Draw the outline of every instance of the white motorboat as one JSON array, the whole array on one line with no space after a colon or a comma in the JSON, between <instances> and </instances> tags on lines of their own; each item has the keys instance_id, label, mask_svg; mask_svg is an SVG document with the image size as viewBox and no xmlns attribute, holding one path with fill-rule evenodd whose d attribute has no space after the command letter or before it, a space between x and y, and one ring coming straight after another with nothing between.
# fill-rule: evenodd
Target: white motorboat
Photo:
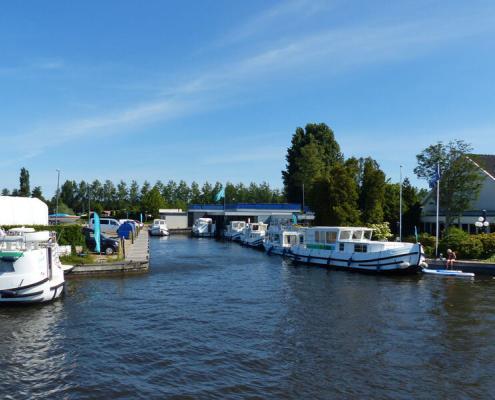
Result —
<instances>
[{"instance_id":1,"label":"white motorboat","mask_svg":"<svg viewBox=\"0 0 495 400\"><path fill-rule=\"evenodd\" d=\"M427 266L423 249L420 243L391 242L383 241L371 241L372 229L363 227L323 227L306 228L304 232L304 243L291 247L289 254L294 260L310 264L341 268L348 270L381 273L408 273L417 272Z\"/></svg>"},{"instance_id":2,"label":"white motorboat","mask_svg":"<svg viewBox=\"0 0 495 400\"><path fill-rule=\"evenodd\" d=\"M242 233L246 226L246 222L244 221L231 221L227 228L224 232L224 238L228 240L236 241L240 241Z\"/></svg>"},{"instance_id":3,"label":"white motorboat","mask_svg":"<svg viewBox=\"0 0 495 400\"><path fill-rule=\"evenodd\" d=\"M244 230L241 239L241 243L244 245L255 248L263 248L263 241L267 231L268 225L263 223L249 223Z\"/></svg>"},{"instance_id":4,"label":"white motorboat","mask_svg":"<svg viewBox=\"0 0 495 400\"><path fill-rule=\"evenodd\" d=\"M216 232L216 226L213 222L211 218L198 218L193 225L192 230L192 235L196 237L214 237Z\"/></svg>"},{"instance_id":5,"label":"white motorboat","mask_svg":"<svg viewBox=\"0 0 495 400\"><path fill-rule=\"evenodd\" d=\"M48 231L35 232L30 228L18 228L12 230L0 237L0 303L27 303L51 301L59 297L63 292L65 283L63 266L59 259L57 245L54 239Z\"/></svg>"},{"instance_id":6,"label":"white motorboat","mask_svg":"<svg viewBox=\"0 0 495 400\"><path fill-rule=\"evenodd\" d=\"M166 222L166 220L160 219L154 219L153 223L149 229L149 234L153 236L168 236L169 234L168 228Z\"/></svg>"},{"instance_id":7,"label":"white motorboat","mask_svg":"<svg viewBox=\"0 0 495 400\"><path fill-rule=\"evenodd\" d=\"M290 251L291 247L302 243L304 239L303 229L298 229L291 226L270 225L266 234L263 245L267 254L271 254L284 255Z\"/></svg>"}]
</instances>

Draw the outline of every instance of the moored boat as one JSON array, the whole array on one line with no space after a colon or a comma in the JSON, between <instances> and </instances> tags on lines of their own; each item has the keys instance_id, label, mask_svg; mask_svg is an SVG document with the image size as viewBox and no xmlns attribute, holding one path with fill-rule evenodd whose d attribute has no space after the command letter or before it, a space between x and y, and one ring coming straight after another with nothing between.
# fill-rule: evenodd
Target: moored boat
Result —
<instances>
[{"instance_id":1,"label":"moored boat","mask_svg":"<svg viewBox=\"0 0 495 400\"><path fill-rule=\"evenodd\" d=\"M23 303L44 302L56 299L63 293L65 283L63 266L58 257L58 249L53 236L47 231L34 232L34 230L29 228L12 229L6 234L0 236L0 303Z\"/></svg>"},{"instance_id":2,"label":"moored boat","mask_svg":"<svg viewBox=\"0 0 495 400\"><path fill-rule=\"evenodd\" d=\"M250 247L263 249L263 243L266 232L269 225L262 223L257 223L249 223L244 230L240 240L242 244Z\"/></svg>"},{"instance_id":3,"label":"moored boat","mask_svg":"<svg viewBox=\"0 0 495 400\"><path fill-rule=\"evenodd\" d=\"M391 242L383 241L372 241L372 229L363 227L312 227L304 230L304 243L291 247L290 255L294 260L310 264L341 268L348 270L379 273L415 273L427 266L423 249L420 243Z\"/></svg>"},{"instance_id":4,"label":"moored boat","mask_svg":"<svg viewBox=\"0 0 495 400\"><path fill-rule=\"evenodd\" d=\"M214 237L216 232L216 226L213 222L211 218L198 218L194 223L192 229L192 235L196 237Z\"/></svg>"},{"instance_id":5,"label":"moored boat","mask_svg":"<svg viewBox=\"0 0 495 400\"><path fill-rule=\"evenodd\" d=\"M169 234L168 228L166 222L166 220L160 219L155 219L149 229L149 234L153 236L168 236Z\"/></svg>"},{"instance_id":6,"label":"moored boat","mask_svg":"<svg viewBox=\"0 0 495 400\"><path fill-rule=\"evenodd\" d=\"M244 221L231 221L227 228L225 229L224 233L224 237L226 240L239 241L246 226L246 222Z\"/></svg>"},{"instance_id":7,"label":"moored boat","mask_svg":"<svg viewBox=\"0 0 495 400\"><path fill-rule=\"evenodd\" d=\"M270 225L266 234L263 245L267 254L285 255L290 251L291 247L302 243L304 239L304 232L302 228L298 229L292 226L285 227L278 225Z\"/></svg>"}]
</instances>

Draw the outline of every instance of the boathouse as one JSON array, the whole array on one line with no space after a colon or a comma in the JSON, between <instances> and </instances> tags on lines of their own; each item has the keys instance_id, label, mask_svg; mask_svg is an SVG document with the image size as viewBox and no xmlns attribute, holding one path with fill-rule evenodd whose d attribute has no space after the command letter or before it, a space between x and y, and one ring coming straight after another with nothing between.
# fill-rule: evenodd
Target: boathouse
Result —
<instances>
[{"instance_id":1,"label":"boathouse","mask_svg":"<svg viewBox=\"0 0 495 400\"><path fill-rule=\"evenodd\" d=\"M475 224L483 214L483 210L486 211L486 218L489 224L485 231L490 232L495 232L495 155L474 155L469 155L469 159L479 168L480 173L484 178L483 184L478 199L474 201L469 210L466 210L456 221L463 230L469 233L476 233L480 230ZM428 233L435 234L436 218L436 190L431 190L422 203L422 210L421 219L423 231ZM440 227L440 233L445 228L445 215L440 207L439 217Z\"/></svg>"},{"instance_id":2,"label":"boathouse","mask_svg":"<svg viewBox=\"0 0 495 400\"><path fill-rule=\"evenodd\" d=\"M279 204L273 203L229 203L224 205L212 204L194 204L189 207L188 212L188 225L192 226L197 219L203 217L212 218L217 227L224 227L234 220L240 220L252 222L275 223L279 223L283 224L292 221L295 216L301 224L303 222L307 223L314 219L314 214L307 209L303 212L300 204L294 203L283 203Z\"/></svg>"}]
</instances>

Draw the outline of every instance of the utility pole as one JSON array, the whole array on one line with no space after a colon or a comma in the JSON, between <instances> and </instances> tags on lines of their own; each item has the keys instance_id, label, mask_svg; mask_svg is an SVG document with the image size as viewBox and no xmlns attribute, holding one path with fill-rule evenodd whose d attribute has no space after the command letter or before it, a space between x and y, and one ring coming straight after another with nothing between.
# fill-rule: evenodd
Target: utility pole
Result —
<instances>
[{"instance_id":1,"label":"utility pole","mask_svg":"<svg viewBox=\"0 0 495 400\"><path fill-rule=\"evenodd\" d=\"M305 204L305 192L304 183L302 183L302 211L304 214Z\"/></svg>"},{"instance_id":2,"label":"utility pole","mask_svg":"<svg viewBox=\"0 0 495 400\"><path fill-rule=\"evenodd\" d=\"M57 187L56 202L56 206L55 221L55 225L58 225L58 215L59 197L60 192L59 188L60 176L60 171L58 168L57 171L58 175L57 180Z\"/></svg>"},{"instance_id":3,"label":"utility pole","mask_svg":"<svg viewBox=\"0 0 495 400\"><path fill-rule=\"evenodd\" d=\"M400 212L399 219L399 241L402 242L402 198L402 187L403 183L402 178L402 165L400 165L400 195L399 214Z\"/></svg>"}]
</instances>

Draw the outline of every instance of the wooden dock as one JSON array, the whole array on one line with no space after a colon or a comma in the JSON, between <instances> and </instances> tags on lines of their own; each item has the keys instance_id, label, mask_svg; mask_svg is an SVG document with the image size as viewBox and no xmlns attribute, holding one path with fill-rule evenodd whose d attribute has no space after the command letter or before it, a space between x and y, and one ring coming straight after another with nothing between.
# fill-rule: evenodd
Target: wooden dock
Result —
<instances>
[{"instance_id":1,"label":"wooden dock","mask_svg":"<svg viewBox=\"0 0 495 400\"><path fill-rule=\"evenodd\" d=\"M472 272L477 274L490 275L495 276L495 263L484 262L480 261L476 261L456 260L454 263L454 270L461 270L464 272ZM430 268L434 269L438 268L440 269L445 268L446 260L430 259L426 259L427 262Z\"/></svg>"},{"instance_id":2,"label":"wooden dock","mask_svg":"<svg viewBox=\"0 0 495 400\"><path fill-rule=\"evenodd\" d=\"M138 273L148 272L149 266L149 241L148 232L146 229L142 229L138 236L137 236L132 244L130 240L125 242L126 250L125 259L120 261L108 262L103 262L94 264L76 265L67 277L86 275L103 275L121 273L119 274Z\"/></svg>"}]
</instances>

